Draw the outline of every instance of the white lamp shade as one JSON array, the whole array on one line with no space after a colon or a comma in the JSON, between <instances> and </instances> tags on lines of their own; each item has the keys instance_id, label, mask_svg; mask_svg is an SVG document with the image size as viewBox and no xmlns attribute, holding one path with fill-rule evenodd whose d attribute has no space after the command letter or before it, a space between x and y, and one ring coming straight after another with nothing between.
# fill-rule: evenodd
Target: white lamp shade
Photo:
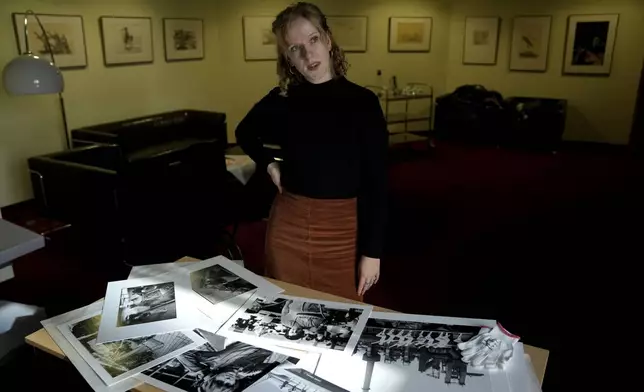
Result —
<instances>
[{"instance_id":1,"label":"white lamp shade","mask_svg":"<svg viewBox=\"0 0 644 392\"><path fill-rule=\"evenodd\" d=\"M49 61L29 53L15 58L6 65L3 71L3 83L6 91L10 94L17 95L46 94L59 93L64 90L64 81L61 73L59 69Z\"/></svg>"}]
</instances>

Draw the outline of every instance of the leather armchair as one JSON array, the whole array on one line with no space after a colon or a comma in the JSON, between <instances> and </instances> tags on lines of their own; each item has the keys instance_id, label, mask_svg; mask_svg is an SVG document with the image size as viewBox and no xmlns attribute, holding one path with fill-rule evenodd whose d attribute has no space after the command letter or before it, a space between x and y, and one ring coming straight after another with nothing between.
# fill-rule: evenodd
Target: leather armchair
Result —
<instances>
[{"instance_id":1,"label":"leather armchair","mask_svg":"<svg viewBox=\"0 0 644 392\"><path fill-rule=\"evenodd\" d=\"M225 135L225 115L216 113L214 117L196 113L201 119L218 120L218 126L214 127L214 122L200 122L184 112L174 112L88 128L72 132L75 146L85 144L85 147L29 159L34 194L45 214L81 228L95 238L101 238L102 246L118 247L123 259L131 264L144 264L171 261L186 255L207 257L223 228L230 221L229 212L230 197L226 190L229 175L226 170L225 155L226 142L215 134L223 128Z\"/></svg>"}]
</instances>

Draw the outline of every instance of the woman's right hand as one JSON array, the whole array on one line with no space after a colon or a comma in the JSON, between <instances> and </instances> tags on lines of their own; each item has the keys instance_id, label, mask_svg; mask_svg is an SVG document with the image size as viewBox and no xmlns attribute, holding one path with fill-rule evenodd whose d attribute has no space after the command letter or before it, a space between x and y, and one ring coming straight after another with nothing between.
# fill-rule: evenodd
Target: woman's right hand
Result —
<instances>
[{"instance_id":1,"label":"woman's right hand","mask_svg":"<svg viewBox=\"0 0 644 392\"><path fill-rule=\"evenodd\" d=\"M281 178L281 174L280 170L279 165L277 162L273 162L267 166L267 171L270 176L272 181L276 186L277 187L280 194L282 193Z\"/></svg>"}]
</instances>

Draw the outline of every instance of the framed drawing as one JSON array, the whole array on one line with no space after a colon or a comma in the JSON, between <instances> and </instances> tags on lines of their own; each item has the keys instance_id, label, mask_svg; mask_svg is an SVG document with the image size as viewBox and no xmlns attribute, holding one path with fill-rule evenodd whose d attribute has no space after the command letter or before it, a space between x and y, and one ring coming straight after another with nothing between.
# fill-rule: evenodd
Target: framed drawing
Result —
<instances>
[{"instance_id":1,"label":"framed drawing","mask_svg":"<svg viewBox=\"0 0 644 392\"><path fill-rule=\"evenodd\" d=\"M204 46L203 19L169 18L163 18L165 57L166 61L199 60L204 59Z\"/></svg>"},{"instance_id":2,"label":"framed drawing","mask_svg":"<svg viewBox=\"0 0 644 392\"><path fill-rule=\"evenodd\" d=\"M104 58L104 62L106 66L152 63L154 59L153 52L152 35L151 18L147 17L108 17L104 16L99 18Z\"/></svg>"},{"instance_id":3,"label":"framed drawing","mask_svg":"<svg viewBox=\"0 0 644 392\"><path fill-rule=\"evenodd\" d=\"M465 23L464 49L463 52L463 64L474 65L496 65L497 60L499 33L501 19L497 17L467 17Z\"/></svg>"},{"instance_id":4,"label":"framed drawing","mask_svg":"<svg viewBox=\"0 0 644 392\"><path fill-rule=\"evenodd\" d=\"M510 70L515 71L525 71L546 72L547 66L552 16L525 16L514 18L511 47L510 64Z\"/></svg>"},{"instance_id":5,"label":"framed drawing","mask_svg":"<svg viewBox=\"0 0 644 392\"><path fill-rule=\"evenodd\" d=\"M431 47L432 17L391 17L389 20L389 52L430 52Z\"/></svg>"},{"instance_id":6,"label":"framed drawing","mask_svg":"<svg viewBox=\"0 0 644 392\"><path fill-rule=\"evenodd\" d=\"M563 72L569 74L609 75L611 71L613 53L618 23L619 15L613 14L609 15L573 15L569 17Z\"/></svg>"},{"instance_id":7,"label":"framed drawing","mask_svg":"<svg viewBox=\"0 0 644 392\"><path fill-rule=\"evenodd\" d=\"M83 68L87 66L87 60L83 21L82 16L70 15L59 15L37 14L46 32L46 38L43 34L34 15L28 15L28 41L31 51L35 54L49 57L48 41L57 66L62 69ZM24 31L24 13L13 13L12 16L17 44L20 53L24 53L26 49Z\"/></svg>"},{"instance_id":8,"label":"framed drawing","mask_svg":"<svg viewBox=\"0 0 644 392\"><path fill-rule=\"evenodd\" d=\"M368 18L365 16L327 16L327 22L330 28L334 38L340 47L345 52L367 52Z\"/></svg>"},{"instance_id":9,"label":"framed drawing","mask_svg":"<svg viewBox=\"0 0 644 392\"><path fill-rule=\"evenodd\" d=\"M245 60L249 61L266 60L276 60L278 55L277 50L277 41L275 36L272 31L272 23L275 17L248 16L250 17L243 17L243 36Z\"/></svg>"}]
</instances>

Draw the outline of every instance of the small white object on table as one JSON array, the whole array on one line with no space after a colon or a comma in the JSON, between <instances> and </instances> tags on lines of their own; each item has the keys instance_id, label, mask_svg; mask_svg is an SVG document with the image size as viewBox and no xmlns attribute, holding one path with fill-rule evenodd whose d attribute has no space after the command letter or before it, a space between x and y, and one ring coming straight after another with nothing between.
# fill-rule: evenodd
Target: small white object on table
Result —
<instances>
[{"instance_id":1,"label":"small white object on table","mask_svg":"<svg viewBox=\"0 0 644 392\"><path fill-rule=\"evenodd\" d=\"M249 180L254 173L256 169L256 165L254 161L247 155L225 155L226 161L227 170L232 174L245 186Z\"/></svg>"}]
</instances>

